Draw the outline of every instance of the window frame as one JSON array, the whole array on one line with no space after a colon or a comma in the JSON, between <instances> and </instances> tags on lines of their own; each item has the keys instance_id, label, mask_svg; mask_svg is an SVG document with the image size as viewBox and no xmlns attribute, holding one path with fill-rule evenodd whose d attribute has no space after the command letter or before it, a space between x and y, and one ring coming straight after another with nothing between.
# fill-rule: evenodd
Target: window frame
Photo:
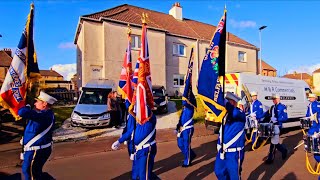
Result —
<instances>
[{"instance_id":1,"label":"window frame","mask_svg":"<svg viewBox=\"0 0 320 180\"><path fill-rule=\"evenodd\" d=\"M136 50L140 50L141 46L141 35L131 34L131 49ZM136 41L137 40L139 41Z\"/></svg>"},{"instance_id":2,"label":"window frame","mask_svg":"<svg viewBox=\"0 0 320 180\"><path fill-rule=\"evenodd\" d=\"M172 45L173 49L173 53L171 53L175 56L186 57L186 47L188 47L184 44L178 43L173 43L173 47ZM183 54L180 54L180 47L181 47L185 48L183 50ZM177 48L175 48L176 46ZM174 50L176 49L176 51Z\"/></svg>"},{"instance_id":3,"label":"window frame","mask_svg":"<svg viewBox=\"0 0 320 180\"><path fill-rule=\"evenodd\" d=\"M247 61L247 53L243 51L238 51L238 62L242 63L246 63ZM240 55L243 54L243 61L240 60Z\"/></svg>"}]
</instances>

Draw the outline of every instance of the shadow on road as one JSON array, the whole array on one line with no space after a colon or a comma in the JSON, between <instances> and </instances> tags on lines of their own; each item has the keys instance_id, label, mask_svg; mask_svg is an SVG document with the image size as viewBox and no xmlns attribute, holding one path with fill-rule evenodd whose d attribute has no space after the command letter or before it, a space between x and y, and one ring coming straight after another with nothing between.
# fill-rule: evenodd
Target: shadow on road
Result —
<instances>
[{"instance_id":1,"label":"shadow on road","mask_svg":"<svg viewBox=\"0 0 320 180\"><path fill-rule=\"evenodd\" d=\"M155 162L154 166L153 170L154 169L153 173L154 173L158 176L164 173L181 166L182 165L183 157L182 153L179 152L165 159ZM215 157L217 150L216 152L216 147L217 141L213 141L201 145L201 146L194 148L193 149L197 156L195 160L192 162L192 166L208 160L213 159L213 157ZM213 173L214 167L214 162L211 162L190 173L186 178L187 179L201 179L207 176L211 173ZM112 179L129 179L131 175L131 171L114 178Z\"/></svg>"},{"instance_id":2,"label":"shadow on road","mask_svg":"<svg viewBox=\"0 0 320 180\"><path fill-rule=\"evenodd\" d=\"M282 144L284 144L288 150L288 155L286 160L282 160L281 158L281 154L280 152L276 153L276 155L273 164L269 165L265 164L264 162L254 170L251 173L248 178L249 179L255 180L258 179L267 180L271 179L276 172L284 165L289 158L293 155L296 150L293 150L296 145L301 141L302 137L302 132L301 132L294 135L288 136L283 140ZM296 179L294 173L290 173L283 178L285 179ZM265 174L261 177L258 177L263 174Z\"/></svg>"},{"instance_id":3,"label":"shadow on road","mask_svg":"<svg viewBox=\"0 0 320 180\"><path fill-rule=\"evenodd\" d=\"M19 180L23 179L22 176L22 174L21 173L17 173L10 175L6 173L0 172L0 179L3 180ZM41 179L44 180L54 180L56 179L49 174L50 173L44 172Z\"/></svg>"}]
</instances>

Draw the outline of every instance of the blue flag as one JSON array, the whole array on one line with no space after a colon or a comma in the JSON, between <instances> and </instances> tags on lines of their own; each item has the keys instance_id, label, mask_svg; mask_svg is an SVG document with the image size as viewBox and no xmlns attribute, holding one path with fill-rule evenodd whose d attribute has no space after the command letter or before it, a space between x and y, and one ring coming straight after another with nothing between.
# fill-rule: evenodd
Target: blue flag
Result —
<instances>
[{"instance_id":1,"label":"blue flag","mask_svg":"<svg viewBox=\"0 0 320 180\"><path fill-rule=\"evenodd\" d=\"M189 61L188 66L187 77L186 75L185 86L184 91L182 99L183 100L182 102L183 106L190 106L194 108L196 108L197 104L196 105L196 100L192 90L192 72L193 66L194 52L194 48L192 47Z\"/></svg>"},{"instance_id":2,"label":"blue flag","mask_svg":"<svg viewBox=\"0 0 320 180\"><path fill-rule=\"evenodd\" d=\"M226 113L226 110L224 106L224 93L222 90L222 85L219 79L225 75L225 54L226 32L226 9L216 29L213 37L211 41L209 49L205 57L204 57L199 75L198 84L198 92L200 99L203 104L206 111L213 114L214 118L216 122L221 122L224 117Z\"/></svg>"}]
</instances>

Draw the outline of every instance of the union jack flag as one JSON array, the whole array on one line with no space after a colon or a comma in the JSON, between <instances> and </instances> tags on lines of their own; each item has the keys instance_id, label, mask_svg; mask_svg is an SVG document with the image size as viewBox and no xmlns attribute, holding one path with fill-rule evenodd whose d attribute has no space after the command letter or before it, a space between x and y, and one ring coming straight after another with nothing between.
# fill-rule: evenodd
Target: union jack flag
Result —
<instances>
[{"instance_id":1,"label":"union jack flag","mask_svg":"<svg viewBox=\"0 0 320 180\"><path fill-rule=\"evenodd\" d=\"M0 103L4 108L9 109L12 114L17 120L20 119L18 115L18 110L26 104L26 97L28 85L29 83L38 79L41 77L39 71L33 40L33 30L34 10L34 6L35 5L31 4L31 8L24 31L23 32L16 50L12 61L0 91Z\"/></svg>"},{"instance_id":2,"label":"union jack flag","mask_svg":"<svg viewBox=\"0 0 320 180\"><path fill-rule=\"evenodd\" d=\"M121 71L119 83L119 87L118 89L122 95L122 96L125 100L126 107L127 107L128 109L132 102L133 93L132 80L133 76L132 67L131 48L131 41L130 34L128 34L128 44L124 58L124 60Z\"/></svg>"},{"instance_id":3,"label":"union jack flag","mask_svg":"<svg viewBox=\"0 0 320 180\"><path fill-rule=\"evenodd\" d=\"M152 113L151 109L153 109L154 105L152 90L152 85L150 67L149 54L147 34L147 28L146 24L142 25L141 45L141 49L139 53L140 54L134 71L133 82L134 88L134 92L131 107L130 105L129 111L136 119L138 123L142 125L146 122L152 117Z\"/></svg>"}]
</instances>

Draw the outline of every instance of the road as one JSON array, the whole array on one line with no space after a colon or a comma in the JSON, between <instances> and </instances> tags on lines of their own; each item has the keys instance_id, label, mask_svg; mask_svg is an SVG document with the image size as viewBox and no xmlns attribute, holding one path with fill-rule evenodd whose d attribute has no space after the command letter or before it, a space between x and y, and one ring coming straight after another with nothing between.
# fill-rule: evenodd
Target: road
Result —
<instances>
[{"instance_id":1,"label":"road","mask_svg":"<svg viewBox=\"0 0 320 180\"><path fill-rule=\"evenodd\" d=\"M117 151L107 151L93 152L93 144L87 143L88 147L76 148L68 148L68 155L64 156L60 154L59 156L50 160L45 166L44 171L48 172L53 178L59 179L129 179L130 175L131 164L126 149L122 149ZM182 160L182 156L177 146L175 141L170 141L158 143L158 151L154 168L154 172L162 179L217 179L213 173L216 151L216 145L217 135L206 135L199 137L193 138L192 146L197 155L196 159L193 162L193 166L186 168L180 167ZM242 179L249 179L317 179L317 177L308 173L305 164L305 154L302 146L296 151L291 150L300 142L302 135L299 130L295 130L281 136L282 141L290 151L287 160L283 161L278 152L273 165L266 165L262 162L268 152L269 144L257 151L252 151L246 152L243 166ZM21 170L15 167L7 167L5 168L0 168L0 172L6 173L12 175L11 177L18 177ZM80 153L77 151L87 151L87 153ZM56 151L62 151L58 146ZM71 151L77 152L72 155Z\"/></svg>"}]
</instances>

